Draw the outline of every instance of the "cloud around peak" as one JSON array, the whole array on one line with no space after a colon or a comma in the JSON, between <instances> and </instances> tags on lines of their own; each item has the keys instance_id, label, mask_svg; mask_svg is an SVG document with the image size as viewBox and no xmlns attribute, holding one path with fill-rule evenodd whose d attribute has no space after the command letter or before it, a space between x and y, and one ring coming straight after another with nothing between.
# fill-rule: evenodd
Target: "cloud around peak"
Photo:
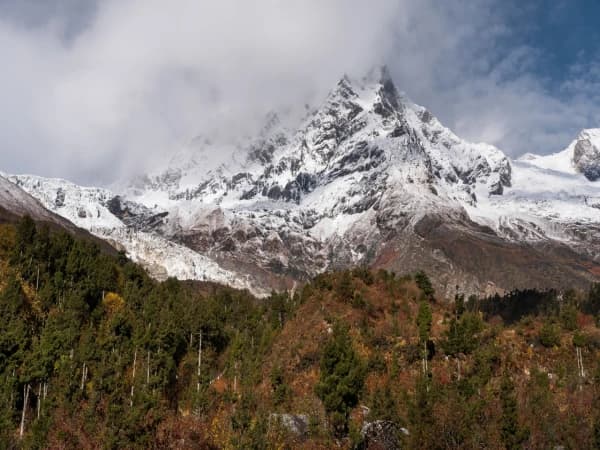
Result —
<instances>
[{"instance_id":1,"label":"cloud around peak","mask_svg":"<svg viewBox=\"0 0 600 450\"><path fill-rule=\"evenodd\" d=\"M497 45L511 34L500 14L494 15L494 1L380 0L369 2L346 0L284 2L277 0L236 1L148 0L112 0L89 4L89 9L65 19L65 11L73 11L70 0L51 0L60 7L35 20L18 20L19 14L28 15L15 1L13 13L0 20L0 51L6 66L0 73L0 119L0 168L10 172L31 172L91 183L108 182L136 171L149 170L196 135L216 130L234 137L251 132L268 111L319 102L343 73L363 74L372 66L386 61L397 86L426 107L463 137L494 143L513 155L528 151L556 151L556 146L569 141L574 129L592 125L599 113L589 93L597 79L590 70L590 60L584 60L557 92L551 92L527 68L536 58L535 47Z\"/></svg>"}]
</instances>

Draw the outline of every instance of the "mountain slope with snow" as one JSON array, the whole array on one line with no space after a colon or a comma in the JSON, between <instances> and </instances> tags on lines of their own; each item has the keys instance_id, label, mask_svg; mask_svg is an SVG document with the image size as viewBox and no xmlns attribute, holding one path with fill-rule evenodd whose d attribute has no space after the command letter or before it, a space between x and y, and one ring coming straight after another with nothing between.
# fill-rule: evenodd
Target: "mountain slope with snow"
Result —
<instances>
[{"instance_id":1,"label":"mountain slope with snow","mask_svg":"<svg viewBox=\"0 0 600 450\"><path fill-rule=\"evenodd\" d=\"M55 230L62 230L85 240L91 241L97 244L105 251L112 253L116 253L115 249L103 240L99 239L88 232L85 227L78 227L68 219L65 215L57 214L44 206L42 202L14 183L9 180L5 174L0 173L0 222L15 223L23 217L27 215L31 217L34 221Z\"/></svg>"},{"instance_id":2,"label":"mountain slope with snow","mask_svg":"<svg viewBox=\"0 0 600 450\"><path fill-rule=\"evenodd\" d=\"M145 266L154 277L164 279L170 276L179 278L206 281L216 281L242 289L247 288L260 296L268 292L255 287L247 278L223 269L210 259L182 245L169 241L144 227L152 226L153 214L141 205L133 205L120 202L118 197L107 189L91 187L82 187L62 179L52 179L29 175L8 176L8 180L0 178L15 191L20 192L47 214L65 217L79 227L86 229L96 236L107 241L117 248L125 250L131 259ZM0 188L0 204L5 205ZM28 206L27 210L30 215L33 208ZM136 222L134 218L144 216Z\"/></svg>"},{"instance_id":3,"label":"mountain slope with snow","mask_svg":"<svg viewBox=\"0 0 600 450\"><path fill-rule=\"evenodd\" d=\"M257 290L292 287L294 283L328 269L362 265L380 266L404 272L423 268L435 275L437 287L450 296L458 283L470 293L547 284L549 279L557 286L573 279L583 285L595 277L600 246L596 224L600 223L600 192L590 177L597 148L595 131L586 129L565 153L549 157L529 156L513 163L495 146L465 142L440 123L430 112L399 94L386 70L376 70L359 80L343 77L319 107L310 111L299 126L286 129L273 113L258 136L228 148L206 139L194 140L194 145L177 154L170 165L161 172L134 180L116 195L103 189L77 187L65 181L19 176L11 178L49 208L98 235L119 243L133 256L157 272L185 278L211 279ZM208 164L207 154L231 154L229 161Z\"/></svg>"},{"instance_id":4,"label":"mountain slope with snow","mask_svg":"<svg viewBox=\"0 0 600 450\"><path fill-rule=\"evenodd\" d=\"M520 160L541 168L569 174L581 174L591 181L597 181L600 177L600 128L596 129L583 129L576 139L564 150L558 153L543 156L531 154L527 154L520 158Z\"/></svg>"}]
</instances>

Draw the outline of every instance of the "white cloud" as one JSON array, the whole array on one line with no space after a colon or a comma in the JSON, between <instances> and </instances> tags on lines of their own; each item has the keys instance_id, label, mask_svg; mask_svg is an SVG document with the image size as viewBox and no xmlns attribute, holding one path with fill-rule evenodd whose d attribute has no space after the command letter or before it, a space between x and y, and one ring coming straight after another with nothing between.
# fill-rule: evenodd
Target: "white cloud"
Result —
<instances>
[{"instance_id":1,"label":"white cloud","mask_svg":"<svg viewBox=\"0 0 600 450\"><path fill-rule=\"evenodd\" d=\"M437 0L304 0L300 3L281 0L228 0L212 1L182 0L109 0L99 3L94 14L81 23L75 35L65 39L65 22L54 18L36 26L0 19L0 55L5 66L0 72L0 169L13 172L32 172L90 182L109 181L133 171L144 170L203 130L220 129L237 136L252 129L268 110L289 105L300 105L321 98L343 72L364 72L372 65L386 60L402 89L467 138L493 142L513 154L531 150L544 152L561 148L579 128L598 118L598 109L587 94L596 79L588 71L575 68L570 82L557 93L546 92L541 82L530 76L528 70L537 50L524 46L505 52L497 44L511 32L495 9L492 0L441 2Z\"/></svg>"},{"instance_id":2,"label":"white cloud","mask_svg":"<svg viewBox=\"0 0 600 450\"><path fill-rule=\"evenodd\" d=\"M0 162L6 170L17 171L25 170L93 181L94 172L99 171L98 178L108 179L151 164L162 153L170 151L203 129L223 127L235 133L241 132L270 109L284 103L300 103L323 92L345 69L369 66L382 57L389 32L385 25L394 14L394 1L380 0L367 3L356 0L286 2L282 0L261 0L246 2L228 0L200 2L193 0L164 1L152 0L115 0L102 3L89 27L66 43L60 26L18 28L9 23L0 23L0 55L9 67L0 74L0 92L2 96L0 138L4 146Z\"/></svg>"}]
</instances>

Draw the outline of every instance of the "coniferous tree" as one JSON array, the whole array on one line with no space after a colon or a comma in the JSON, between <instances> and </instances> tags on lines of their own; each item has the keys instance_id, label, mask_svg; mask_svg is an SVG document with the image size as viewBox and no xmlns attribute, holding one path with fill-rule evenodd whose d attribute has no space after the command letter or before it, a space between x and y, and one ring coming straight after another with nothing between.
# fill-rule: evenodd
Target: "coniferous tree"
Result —
<instances>
[{"instance_id":1,"label":"coniferous tree","mask_svg":"<svg viewBox=\"0 0 600 450\"><path fill-rule=\"evenodd\" d=\"M540 342L543 346L548 348L553 347L560 345L560 331L556 324L550 320L546 320L542 326L539 333L539 338Z\"/></svg>"},{"instance_id":2,"label":"coniferous tree","mask_svg":"<svg viewBox=\"0 0 600 450\"><path fill-rule=\"evenodd\" d=\"M415 281L417 285L423 293L424 297L428 300L434 300L435 291L431 282L429 278L426 273L422 271L418 271L415 275Z\"/></svg>"},{"instance_id":3,"label":"coniferous tree","mask_svg":"<svg viewBox=\"0 0 600 450\"><path fill-rule=\"evenodd\" d=\"M365 377L365 371L363 363L353 349L352 342L347 328L339 323L334 326L333 333L323 350L320 367L320 379L315 388L316 393L323 403L326 411L330 417L334 433L339 436L347 434L348 429L348 420L351 409L357 405L360 394L363 388Z\"/></svg>"},{"instance_id":4,"label":"coniferous tree","mask_svg":"<svg viewBox=\"0 0 600 450\"><path fill-rule=\"evenodd\" d=\"M428 371L428 365L427 361L429 357L429 350L428 346L432 323L432 314L431 309L427 301L421 301L416 321L418 329L420 346L422 355L423 372L425 375Z\"/></svg>"},{"instance_id":5,"label":"coniferous tree","mask_svg":"<svg viewBox=\"0 0 600 450\"><path fill-rule=\"evenodd\" d=\"M509 375L506 372L503 376L500 391L500 397L502 409L501 426L501 438L507 450L513 450L520 449L522 445L526 440L528 436L528 432L519 425L518 412L518 408L514 384Z\"/></svg>"}]
</instances>

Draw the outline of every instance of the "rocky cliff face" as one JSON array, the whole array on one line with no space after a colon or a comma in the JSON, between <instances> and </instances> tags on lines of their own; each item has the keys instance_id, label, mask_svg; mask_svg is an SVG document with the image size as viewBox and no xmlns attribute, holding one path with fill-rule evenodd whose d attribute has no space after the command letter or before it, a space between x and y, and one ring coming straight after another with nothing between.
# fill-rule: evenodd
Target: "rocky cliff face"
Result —
<instances>
[{"instance_id":1,"label":"rocky cliff face","mask_svg":"<svg viewBox=\"0 0 600 450\"><path fill-rule=\"evenodd\" d=\"M231 161L210 167L206 156L224 150L207 140L197 140L191 150L180 152L169 167L159 173L138 179L117 195L104 190L80 187L61 181L18 176L12 178L51 209L102 236L115 240L158 274L209 279L248 287L259 293L274 288L287 288L323 270L358 265L381 266L403 272L424 269L434 274L438 289L451 296L457 284L469 292L578 281L583 285L593 278L599 245L583 245L595 231L594 224L600 222L600 209L592 207L600 193L593 183L579 179L574 173L552 171L535 164L538 157L513 163L493 145L467 143L442 125L430 112L400 95L386 70L376 70L359 80L343 77L320 106L310 112L300 125L291 130L283 127L275 114L269 116L262 133L230 150ZM588 147L578 160L587 168L595 158Z\"/></svg>"}]
</instances>

